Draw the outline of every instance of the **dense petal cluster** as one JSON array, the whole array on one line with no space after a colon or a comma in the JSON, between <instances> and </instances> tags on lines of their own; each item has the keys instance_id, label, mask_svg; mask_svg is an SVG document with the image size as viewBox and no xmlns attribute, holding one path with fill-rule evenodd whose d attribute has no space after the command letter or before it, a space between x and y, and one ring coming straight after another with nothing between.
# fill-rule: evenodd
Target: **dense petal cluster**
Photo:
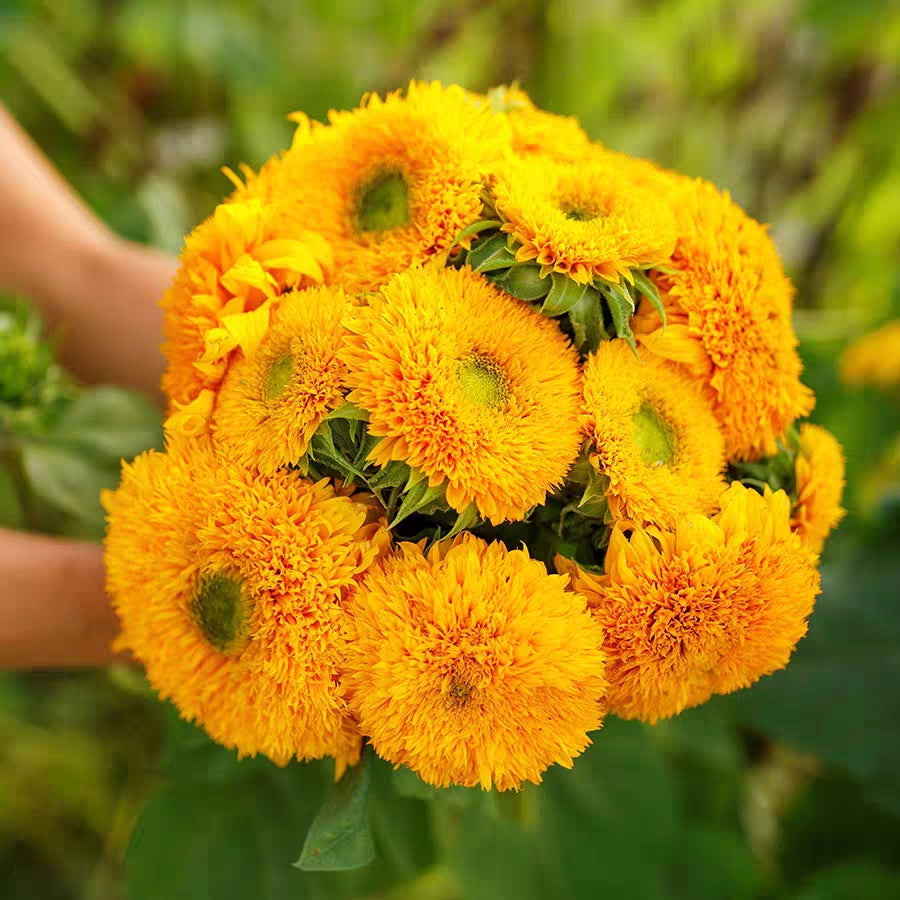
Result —
<instances>
[{"instance_id":1,"label":"dense petal cluster","mask_svg":"<svg viewBox=\"0 0 900 900\"><path fill-rule=\"evenodd\" d=\"M339 773L357 762L364 741L395 766L406 765L428 783L516 790L554 765L572 766L607 711L651 722L745 685L786 664L814 605L821 545L840 519L845 464L838 442L820 427L794 424L812 409L814 395L802 385L791 315L792 290L767 231L718 190L592 142L575 119L542 111L516 86L475 94L456 86L413 82L406 91L365 96L358 108L315 122L296 112L293 145L258 169L225 170L235 190L186 240L179 271L164 298L168 448L125 465L119 490L106 495L108 589L123 626L119 643L145 665L152 686L217 740L244 755L263 753L278 763L333 756ZM844 378L889 383L895 327L847 352Z\"/></svg>"},{"instance_id":2,"label":"dense petal cluster","mask_svg":"<svg viewBox=\"0 0 900 900\"><path fill-rule=\"evenodd\" d=\"M516 259L520 262L534 261L547 269L561 273L578 283L587 283L596 278L614 282L627 277L630 269L662 263L669 258L675 243L675 220L670 207L650 191L626 178L602 156L598 154L576 165L561 163L543 157L511 158L494 167L491 176L491 192L494 205L504 221L502 229L517 241Z\"/></svg>"},{"instance_id":3,"label":"dense petal cluster","mask_svg":"<svg viewBox=\"0 0 900 900\"><path fill-rule=\"evenodd\" d=\"M223 454L245 466L269 473L301 459L314 432L328 413L342 403L345 391L345 367L338 357L345 333L344 320L353 307L341 288L324 288L296 291L285 297L272 314L269 329L254 352L238 351L223 380L212 414L212 433Z\"/></svg>"},{"instance_id":4,"label":"dense petal cluster","mask_svg":"<svg viewBox=\"0 0 900 900\"><path fill-rule=\"evenodd\" d=\"M339 679L343 656L345 605L357 581L390 541L374 508L337 492L325 482L313 483L288 470L264 477L222 461L208 439L171 446L166 453L149 452L124 468L120 490L104 496L109 519L106 547L108 589L123 626L119 643L145 665L150 683L188 718L197 720L215 740L237 749L240 755L262 753L279 763L331 754L343 765L357 761L362 739L348 710Z\"/></svg>"},{"instance_id":5,"label":"dense petal cluster","mask_svg":"<svg viewBox=\"0 0 900 900\"><path fill-rule=\"evenodd\" d=\"M311 124L300 114L298 134L283 163L285 181L300 188L292 192L292 215L296 221L312 222L335 250L334 280L351 291L375 290L393 274L447 253L461 230L481 217L481 177L489 161L501 155L510 138L505 121L458 87L413 83L405 94L396 91L382 100L377 94L368 95L360 108L350 112L330 112L328 125Z\"/></svg>"},{"instance_id":6,"label":"dense petal cluster","mask_svg":"<svg viewBox=\"0 0 900 900\"><path fill-rule=\"evenodd\" d=\"M584 402L586 431L591 443L591 461L609 481L606 497L615 517L672 526L680 514L712 512L725 485L723 474L725 462L724 441L708 399L694 380L670 363L647 354L639 360L622 339L604 343L584 364Z\"/></svg>"},{"instance_id":7,"label":"dense petal cluster","mask_svg":"<svg viewBox=\"0 0 900 900\"><path fill-rule=\"evenodd\" d=\"M762 496L735 482L721 498L721 512L713 518L696 515L682 517L673 529L616 527L612 534L603 577L579 570L573 580L574 589L582 593L603 629L609 687L606 703L618 716L652 722L708 700L714 694L728 693L749 685L761 677L785 666L798 640L804 636L820 583L813 554L790 529L790 499L782 492Z\"/></svg>"},{"instance_id":8,"label":"dense petal cluster","mask_svg":"<svg viewBox=\"0 0 900 900\"><path fill-rule=\"evenodd\" d=\"M842 449L832 434L822 427L805 422L800 428L800 444L795 463L796 502L793 510L792 528L816 553L821 552L827 536L841 521L845 513L841 505L845 482L845 462Z\"/></svg>"},{"instance_id":9,"label":"dense petal cluster","mask_svg":"<svg viewBox=\"0 0 900 900\"><path fill-rule=\"evenodd\" d=\"M426 475L431 485L445 485L447 502L460 513L472 503L492 522L522 518L529 508L543 502L548 491L561 483L580 445L579 408L580 373L574 349L553 322L508 296L468 269L423 267L395 277L348 325L355 334L343 356L352 390L348 398L369 413L369 434L382 438L369 455L381 465L400 459Z\"/></svg>"},{"instance_id":10,"label":"dense petal cluster","mask_svg":"<svg viewBox=\"0 0 900 900\"><path fill-rule=\"evenodd\" d=\"M662 292L667 319L665 326L657 313L648 306L635 317L634 327L649 350L683 365L713 390L715 414L723 427L729 458L754 459L775 452L777 439L794 420L811 412L814 395L799 380L801 367L790 317L793 290L766 230L708 183L673 177L670 196L677 214L678 240L672 257L654 278Z\"/></svg>"},{"instance_id":11,"label":"dense petal cluster","mask_svg":"<svg viewBox=\"0 0 900 900\"><path fill-rule=\"evenodd\" d=\"M353 598L349 655L344 677L362 728L379 754L393 763L407 765L429 784L516 788L524 781L540 782L542 770L555 763L568 767L590 742L588 733L601 725L604 687L601 630L588 614L582 597L566 590L567 577L548 574L543 564L530 558L525 550L513 550L466 535L434 546L426 556L418 545L404 544L371 572Z\"/></svg>"}]
</instances>

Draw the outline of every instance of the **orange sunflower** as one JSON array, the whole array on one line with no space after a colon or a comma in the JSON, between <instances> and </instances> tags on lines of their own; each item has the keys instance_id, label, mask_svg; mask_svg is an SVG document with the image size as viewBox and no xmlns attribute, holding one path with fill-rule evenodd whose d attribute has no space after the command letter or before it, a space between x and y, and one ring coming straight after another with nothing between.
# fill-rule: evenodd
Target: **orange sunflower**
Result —
<instances>
[{"instance_id":1,"label":"orange sunflower","mask_svg":"<svg viewBox=\"0 0 900 900\"><path fill-rule=\"evenodd\" d=\"M345 608L362 575L390 541L372 508L347 496L338 496L327 482L312 483L287 470L261 477L217 458L208 439L171 444L167 453L148 452L124 468L120 488L103 496L109 519L106 546L107 587L123 627L118 647L131 650L145 666L149 680L162 697L171 699L185 718L197 720L215 741L237 749L240 756L262 753L278 763L334 755L339 769L358 760L361 738L345 701L339 678L345 647Z\"/></svg>"},{"instance_id":2,"label":"orange sunflower","mask_svg":"<svg viewBox=\"0 0 900 900\"><path fill-rule=\"evenodd\" d=\"M607 500L614 516L642 522L654 522L671 528L680 514L713 512L725 485L723 474L725 464L724 441L708 400L696 382L672 364L646 353L638 360L623 339L603 343L583 366L585 427L592 446L590 458L598 471L608 479Z\"/></svg>"},{"instance_id":3,"label":"orange sunflower","mask_svg":"<svg viewBox=\"0 0 900 900\"><path fill-rule=\"evenodd\" d=\"M799 381L801 367L790 317L793 290L766 230L708 183L673 176L672 201L678 217L678 243L664 273L656 274L668 321L664 328L657 312L647 305L640 308L631 325L646 347L653 352L684 365L713 390L715 414L724 431L728 456L734 459L755 459L777 452L777 439L796 418L809 414L814 402L813 393Z\"/></svg>"},{"instance_id":4,"label":"orange sunflower","mask_svg":"<svg viewBox=\"0 0 900 900\"><path fill-rule=\"evenodd\" d=\"M443 787L450 784L517 789L523 781L541 782L541 773L554 762L566 767L591 743L587 733L601 726L604 687L601 631L586 610L583 598L566 590L568 578L551 575L524 550L509 551L499 543L489 544L468 534L434 546L426 557L420 545L403 544L370 573L352 600L345 681L361 727L380 756L397 765L409 765L425 782Z\"/></svg>"},{"instance_id":5,"label":"orange sunflower","mask_svg":"<svg viewBox=\"0 0 900 900\"><path fill-rule=\"evenodd\" d=\"M845 485L845 461L841 446L832 434L822 427L805 422L800 429L800 445L795 464L797 501L794 507L792 527L805 543L818 553L822 550L826 537L839 524L846 512L840 505Z\"/></svg>"},{"instance_id":6,"label":"orange sunflower","mask_svg":"<svg viewBox=\"0 0 900 900\"><path fill-rule=\"evenodd\" d=\"M330 112L328 126L308 122L302 115L294 116L301 128L284 162L296 222L311 222L333 244L335 255L334 281L355 292L375 290L394 273L447 253L462 229L482 218L481 176L487 162L502 154L510 141L507 123L460 88L412 82L404 96L398 91L382 99L374 94L365 96L361 107L350 112Z\"/></svg>"},{"instance_id":7,"label":"orange sunflower","mask_svg":"<svg viewBox=\"0 0 900 900\"><path fill-rule=\"evenodd\" d=\"M563 479L581 443L579 419L580 372L576 353L553 321L500 291L471 270L427 266L394 277L381 292L347 324L354 334L342 356L348 366L349 400L369 413L368 433L381 438L369 458L380 466L399 459L428 477L430 486L446 485L447 504L461 513L474 503L481 514L496 524L506 519L520 519Z\"/></svg>"},{"instance_id":8,"label":"orange sunflower","mask_svg":"<svg viewBox=\"0 0 900 900\"><path fill-rule=\"evenodd\" d=\"M187 237L175 281L162 298L165 343L162 348L168 363L162 385L171 403L172 413L195 401L204 389L215 389L225 371L229 354L242 341L251 348L267 330L269 308L284 290L322 282L331 263L331 251L325 240L315 233L286 221L283 207L263 204L257 197L221 204L213 214Z\"/></svg>"},{"instance_id":9,"label":"orange sunflower","mask_svg":"<svg viewBox=\"0 0 900 900\"><path fill-rule=\"evenodd\" d=\"M540 264L544 272L557 271L580 283L588 283L596 278L614 282L630 277L629 270L662 263L671 255L675 240L675 221L671 209L652 192L625 178L599 153L577 164L566 164L539 157L509 158L492 168L490 194L503 223L502 229L519 243L515 258L520 262L534 261Z\"/></svg>"},{"instance_id":10,"label":"orange sunflower","mask_svg":"<svg viewBox=\"0 0 900 900\"><path fill-rule=\"evenodd\" d=\"M211 426L217 447L223 454L244 466L269 473L302 457L313 434L328 413L343 402L345 367L337 355L345 335L343 320L353 306L340 288L323 287L294 292L285 297L272 314L270 328L253 354L239 352L229 367L216 398Z\"/></svg>"},{"instance_id":11,"label":"orange sunflower","mask_svg":"<svg viewBox=\"0 0 900 900\"><path fill-rule=\"evenodd\" d=\"M590 609L603 630L609 686L607 704L618 716L654 722L719 695L748 686L761 677L785 666L797 642L804 636L820 583L814 555L790 529L790 501L783 491L761 495L736 482L721 497L721 513L711 519L696 514L680 518L674 529L615 527L606 556L606 575L599 576L574 568L573 589L586 596Z\"/></svg>"}]
</instances>

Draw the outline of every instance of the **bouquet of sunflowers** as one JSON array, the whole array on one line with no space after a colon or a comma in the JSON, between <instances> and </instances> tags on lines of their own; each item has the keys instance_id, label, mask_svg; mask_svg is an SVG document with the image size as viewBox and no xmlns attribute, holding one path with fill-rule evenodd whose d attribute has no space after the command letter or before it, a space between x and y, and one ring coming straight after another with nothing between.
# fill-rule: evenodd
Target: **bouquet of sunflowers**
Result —
<instances>
[{"instance_id":1,"label":"bouquet of sunflowers","mask_svg":"<svg viewBox=\"0 0 900 900\"><path fill-rule=\"evenodd\" d=\"M291 149L241 177L226 170L236 189L186 240L179 273L164 297L168 447L124 467L120 488L106 496L108 585L122 624L121 644L143 663L152 686L216 741L245 755L263 754L278 764L332 756L340 779L365 748L430 785L517 789L555 764L571 767L609 713L652 723L783 668L803 635L819 589L818 553L842 514L843 456L833 436L806 422L815 398L803 384L791 318L792 290L767 231L716 188L594 144L574 120L541 111L516 87L478 95L451 85L413 83L405 92L364 98L360 107L318 124L298 112Z\"/></svg>"}]
</instances>

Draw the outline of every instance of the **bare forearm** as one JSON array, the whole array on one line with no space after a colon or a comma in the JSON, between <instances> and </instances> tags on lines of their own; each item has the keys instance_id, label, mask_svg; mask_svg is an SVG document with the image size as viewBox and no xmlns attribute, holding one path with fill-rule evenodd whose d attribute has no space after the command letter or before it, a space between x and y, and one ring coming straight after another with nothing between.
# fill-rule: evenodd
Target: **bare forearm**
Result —
<instances>
[{"instance_id":1,"label":"bare forearm","mask_svg":"<svg viewBox=\"0 0 900 900\"><path fill-rule=\"evenodd\" d=\"M118 623L105 592L102 547L91 543L23 534L0 529L0 668L51 668L103 665L115 660L110 644L118 631Z\"/></svg>"},{"instance_id":2,"label":"bare forearm","mask_svg":"<svg viewBox=\"0 0 900 900\"><path fill-rule=\"evenodd\" d=\"M158 253L116 238L83 204L0 105L0 265L0 290L28 296L41 310L50 327L61 335L61 359L84 381L126 385L156 396L163 364L160 351L162 320L157 301L174 274L175 261Z\"/></svg>"}]
</instances>

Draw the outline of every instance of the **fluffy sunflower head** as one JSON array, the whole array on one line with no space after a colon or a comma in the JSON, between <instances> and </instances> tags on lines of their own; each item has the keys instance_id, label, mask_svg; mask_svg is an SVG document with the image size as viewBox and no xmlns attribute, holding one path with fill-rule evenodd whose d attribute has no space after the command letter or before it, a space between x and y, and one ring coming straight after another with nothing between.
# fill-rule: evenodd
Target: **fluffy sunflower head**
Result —
<instances>
[{"instance_id":1,"label":"fluffy sunflower head","mask_svg":"<svg viewBox=\"0 0 900 900\"><path fill-rule=\"evenodd\" d=\"M572 586L586 597L593 614L603 628L609 686L608 709L623 717L653 722L708 700L713 694L733 692L786 665L798 640L804 636L820 583L814 556L790 530L790 501L783 491L763 496L736 482L721 497L721 512L713 519L697 515L682 517L673 530L615 527L608 550L604 577L576 570Z\"/></svg>"},{"instance_id":2,"label":"fluffy sunflower head","mask_svg":"<svg viewBox=\"0 0 900 900\"><path fill-rule=\"evenodd\" d=\"M542 772L553 762L568 767L590 742L587 733L601 725L603 688L602 632L586 611L583 598L566 590L567 578L551 575L523 550L509 551L466 534L423 555L420 545L404 544L369 574L352 602L351 633L344 679L362 728L379 754L396 765L407 765L429 784L516 788L524 781L540 782Z\"/></svg>"},{"instance_id":3,"label":"fluffy sunflower head","mask_svg":"<svg viewBox=\"0 0 900 900\"><path fill-rule=\"evenodd\" d=\"M678 242L664 274L655 276L667 314L667 324L664 328L658 313L649 307L640 309L631 326L650 350L684 365L713 389L715 415L723 427L729 459L756 459L776 452L777 439L796 418L809 414L814 402L813 394L799 380L801 367L790 317L793 290L766 229L708 183L673 176L670 201L678 216Z\"/></svg>"},{"instance_id":4,"label":"fluffy sunflower head","mask_svg":"<svg viewBox=\"0 0 900 900\"><path fill-rule=\"evenodd\" d=\"M238 351L230 365L219 390L212 415L211 429L217 446L223 454L242 465L269 473L302 457L313 434L326 415L343 401L345 366L337 357L345 332L342 321L351 308L351 303L341 288L323 287L289 293L272 313L270 327L254 353L248 354Z\"/></svg>"},{"instance_id":5,"label":"fluffy sunflower head","mask_svg":"<svg viewBox=\"0 0 900 900\"><path fill-rule=\"evenodd\" d=\"M637 360L623 339L603 343L583 366L585 427L592 446L591 461L609 481L606 498L615 517L672 526L678 516L689 513L707 513L714 509L725 486L723 471L725 463L724 441L709 402L696 382L672 364L644 352Z\"/></svg>"},{"instance_id":6,"label":"fluffy sunflower head","mask_svg":"<svg viewBox=\"0 0 900 900\"><path fill-rule=\"evenodd\" d=\"M344 649L345 607L361 576L390 540L369 506L337 494L326 482L313 483L288 470L261 477L217 458L208 439L173 444L166 453L149 452L123 468L121 487L103 498L109 515L106 554L108 589L123 627L119 645L130 650L146 667L149 680L162 697L171 699L185 718L198 720L214 740L238 750L240 756L263 753L278 763L333 754L341 767L358 759L361 739L345 701L339 678Z\"/></svg>"},{"instance_id":7,"label":"fluffy sunflower head","mask_svg":"<svg viewBox=\"0 0 900 900\"><path fill-rule=\"evenodd\" d=\"M317 234L286 218L284 205L263 203L257 196L222 204L186 238L178 274L161 301L164 312L164 352L168 365L162 383L174 411L195 400L204 389L215 389L225 372L229 353L252 333L258 339L266 331L268 310L286 288L296 288L322 282L332 260L330 246Z\"/></svg>"},{"instance_id":8,"label":"fluffy sunflower head","mask_svg":"<svg viewBox=\"0 0 900 900\"><path fill-rule=\"evenodd\" d=\"M800 428L800 444L795 464L795 471L797 502L794 507L792 523L793 529L809 547L818 553L822 550L826 537L840 523L846 511L840 506L845 485L845 461L841 446L833 435L824 428L805 422Z\"/></svg>"},{"instance_id":9,"label":"fluffy sunflower head","mask_svg":"<svg viewBox=\"0 0 900 900\"><path fill-rule=\"evenodd\" d=\"M579 410L580 376L576 353L554 322L502 292L470 269L423 267L395 277L348 325L354 334L343 354L352 391L348 398L369 413L369 434L382 438L369 457L380 466L399 459L428 476L431 487L445 484L448 504L462 513L474 502L481 514L494 522L522 518L528 509L544 501L547 491L561 482L578 451L580 441Z\"/></svg>"},{"instance_id":10,"label":"fluffy sunflower head","mask_svg":"<svg viewBox=\"0 0 900 900\"><path fill-rule=\"evenodd\" d=\"M900 385L900 318L887 323L877 330L859 338L848 346L842 355L840 362L840 372L842 380L847 384L858 385L871 384L884 390L895 389Z\"/></svg>"},{"instance_id":11,"label":"fluffy sunflower head","mask_svg":"<svg viewBox=\"0 0 900 900\"><path fill-rule=\"evenodd\" d=\"M583 160L591 153L593 145L576 118L548 112L537 108L526 92L515 86L501 86L490 91L486 99L497 114L504 116L509 123L512 135L511 145L514 152L521 156L541 156L563 162L578 162Z\"/></svg>"},{"instance_id":12,"label":"fluffy sunflower head","mask_svg":"<svg viewBox=\"0 0 900 900\"><path fill-rule=\"evenodd\" d=\"M462 229L482 218L481 175L488 161L502 154L510 141L507 123L460 88L412 82L405 95L395 92L382 99L374 94L367 96L358 110L329 113L329 125L310 124L301 116L299 135L284 160L285 174L292 189L293 215L297 221L311 221L335 248L335 280L353 292L375 290L392 274L447 253Z\"/></svg>"},{"instance_id":13,"label":"fluffy sunflower head","mask_svg":"<svg viewBox=\"0 0 900 900\"><path fill-rule=\"evenodd\" d=\"M601 155L594 155L578 164L567 164L540 157L509 158L493 167L490 180L492 201L504 222L502 229L513 237L519 245L516 254L517 262L536 261L547 271L556 271L580 283L589 283L595 278L617 283L633 268L662 263L670 256L675 242L675 222L671 209L652 192L624 176Z\"/></svg>"}]
</instances>

